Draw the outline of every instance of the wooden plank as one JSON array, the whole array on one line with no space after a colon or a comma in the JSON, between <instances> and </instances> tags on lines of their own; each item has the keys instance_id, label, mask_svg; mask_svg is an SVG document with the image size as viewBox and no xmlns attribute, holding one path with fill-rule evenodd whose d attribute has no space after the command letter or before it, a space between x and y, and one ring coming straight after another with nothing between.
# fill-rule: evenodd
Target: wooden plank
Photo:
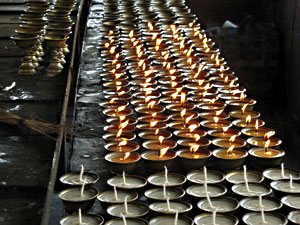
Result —
<instances>
[{"instance_id":1,"label":"wooden plank","mask_svg":"<svg viewBox=\"0 0 300 225\"><path fill-rule=\"evenodd\" d=\"M27 5L19 5L15 4L17 5L0 5L0 12L19 12L24 11L27 7Z\"/></svg>"},{"instance_id":2,"label":"wooden plank","mask_svg":"<svg viewBox=\"0 0 300 225\"><path fill-rule=\"evenodd\" d=\"M16 45L13 40L9 39L5 39L0 41L0 57L7 57L16 56L20 57L23 56L23 50L16 46Z\"/></svg>"},{"instance_id":3,"label":"wooden plank","mask_svg":"<svg viewBox=\"0 0 300 225\"><path fill-rule=\"evenodd\" d=\"M18 23L19 25L20 21L19 18L20 14L2 14L4 15L0 15L0 24L13 24Z\"/></svg>"},{"instance_id":4,"label":"wooden plank","mask_svg":"<svg viewBox=\"0 0 300 225\"><path fill-rule=\"evenodd\" d=\"M0 24L0 30L1 30L0 34L0 38L9 38L9 37L14 35L15 34L15 30L19 28L19 25L17 24ZM20 21L19 21L20 23L22 22Z\"/></svg>"}]
</instances>

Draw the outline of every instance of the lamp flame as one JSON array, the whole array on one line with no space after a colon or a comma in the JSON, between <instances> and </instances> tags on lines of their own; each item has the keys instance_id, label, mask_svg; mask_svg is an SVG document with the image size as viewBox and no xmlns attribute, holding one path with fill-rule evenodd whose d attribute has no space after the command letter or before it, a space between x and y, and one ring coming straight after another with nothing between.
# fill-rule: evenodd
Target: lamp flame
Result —
<instances>
[{"instance_id":1,"label":"lamp flame","mask_svg":"<svg viewBox=\"0 0 300 225\"><path fill-rule=\"evenodd\" d=\"M236 146L232 145L227 149L227 154L230 154L231 156L233 149L234 151L234 147Z\"/></svg>"},{"instance_id":2,"label":"lamp flame","mask_svg":"<svg viewBox=\"0 0 300 225\"><path fill-rule=\"evenodd\" d=\"M194 153L193 154L197 152L200 146L201 145L192 145L190 148L190 152Z\"/></svg>"},{"instance_id":3,"label":"lamp flame","mask_svg":"<svg viewBox=\"0 0 300 225\"><path fill-rule=\"evenodd\" d=\"M159 158L161 158L166 154L169 149L169 147L165 147L165 148L160 149L159 154Z\"/></svg>"},{"instance_id":4,"label":"lamp flame","mask_svg":"<svg viewBox=\"0 0 300 225\"><path fill-rule=\"evenodd\" d=\"M255 125L255 129L257 133L259 127L259 123L258 119L256 119Z\"/></svg>"},{"instance_id":5,"label":"lamp flame","mask_svg":"<svg viewBox=\"0 0 300 225\"><path fill-rule=\"evenodd\" d=\"M217 116L221 115L224 110L225 109L220 109L222 110L215 111L215 115Z\"/></svg>"},{"instance_id":6,"label":"lamp flame","mask_svg":"<svg viewBox=\"0 0 300 225\"><path fill-rule=\"evenodd\" d=\"M247 125L250 124L251 120L251 115L249 115L245 118L247 119L245 120Z\"/></svg>"},{"instance_id":7,"label":"lamp flame","mask_svg":"<svg viewBox=\"0 0 300 225\"><path fill-rule=\"evenodd\" d=\"M128 142L125 140L122 141L118 143L118 147L124 146L127 145Z\"/></svg>"},{"instance_id":8,"label":"lamp flame","mask_svg":"<svg viewBox=\"0 0 300 225\"><path fill-rule=\"evenodd\" d=\"M193 117L195 115L192 115L190 116L185 119L185 123L187 124Z\"/></svg>"},{"instance_id":9,"label":"lamp flame","mask_svg":"<svg viewBox=\"0 0 300 225\"><path fill-rule=\"evenodd\" d=\"M150 31L153 31L154 28L151 22L149 20L148 25L148 27Z\"/></svg>"},{"instance_id":10,"label":"lamp flame","mask_svg":"<svg viewBox=\"0 0 300 225\"><path fill-rule=\"evenodd\" d=\"M119 129L124 129L129 123L129 119L124 122L120 124L119 123L119 127L118 125Z\"/></svg>"},{"instance_id":11,"label":"lamp flame","mask_svg":"<svg viewBox=\"0 0 300 225\"><path fill-rule=\"evenodd\" d=\"M274 136L274 132L272 131L267 132L264 136L264 139L266 140L269 139L273 134Z\"/></svg>"},{"instance_id":12,"label":"lamp flame","mask_svg":"<svg viewBox=\"0 0 300 225\"><path fill-rule=\"evenodd\" d=\"M152 127L157 126L155 125L159 122L157 121L151 121L150 123L150 127Z\"/></svg>"},{"instance_id":13,"label":"lamp flame","mask_svg":"<svg viewBox=\"0 0 300 225\"><path fill-rule=\"evenodd\" d=\"M158 139L160 144L162 144L164 139L164 136L159 136Z\"/></svg>"},{"instance_id":14,"label":"lamp flame","mask_svg":"<svg viewBox=\"0 0 300 225\"><path fill-rule=\"evenodd\" d=\"M268 148L270 144L270 139L269 139L265 142L264 149L266 153L268 150Z\"/></svg>"},{"instance_id":15,"label":"lamp flame","mask_svg":"<svg viewBox=\"0 0 300 225\"><path fill-rule=\"evenodd\" d=\"M199 140L200 140L200 135L198 134L194 134L195 143L196 142Z\"/></svg>"},{"instance_id":16,"label":"lamp flame","mask_svg":"<svg viewBox=\"0 0 300 225\"><path fill-rule=\"evenodd\" d=\"M186 100L186 96L185 92L181 92L180 99L180 103L183 104L184 104L184 103Z\"/></svg>"},{"instance_id":17,"label":"lamp flame","mask_svg":"<svg viewBox=\"0 0 300 225\"><path fill-rule=\"evenodd\" d=\"M185 108L180 112L180 116L183 118L186 113L186 108Z\"/></svg>"},{"instance_id":18,"label":"lamp flame","mask_svg":"<svg viewBox=\"0 0 300 225\"><path fill-rule=\"evenodd\" d=\"M222 127L223 132L227 132L229 128L230 127Z\"/></svg>"},{"instance_id":19,"label":"lamp flame","mask_svg":"<svg viewBox=\"0 0 300 225\"><path fill-rule=\"evenodd\" d=\"M147 106L149 109L152 109L156 102L154 101L152 101L148 103Z\"/></svg>"},{"instance_id":20,"label":"lamp flame","mask_svg":"<svg viewBox=\"0 0 300 225\"><path fill-rule=\"evenodd\" d=\"M121 106L117 108L116 111L116 112L120 112L124 110L125 110L126 106Z\"/></svg>"},{"instance_id":21,"label":"lamp flame","mask_svg":"<svg viewBox=\"0 0 300 225\"><path fill-rule=\"evenodd\" d=\"M191 124L191 126L190 124L188 128L190 133L192 133L197 127L197 125L195 124Z\"/></svg>"},{"instance_id":22,"label":"lamp flame","mask_svg":"<svg viewBox=\"0 0 300 225\"><path fill-rule=\"evenodd\" d=\"M233 143L235 141L236 137L236 135L234 135L230 137L229 142Z\"/></svg>"},{"instance_id":23,"label":"lamp flame","mask_svg":"<svg viewBox=\"0 0 300 225\"><path fill-rule=\"evenodd\" d=\"M156 129L155 131L155 135L158 135L159 131L159 129Z\"/></svg>"},{"instance_id":24,"label":"lamp flame","mask_svg":"<svg viewBox=\"0 0 300 225\"><path fill-rule=\"evenodd\" d=\"M213 117L213 121L216 123L218 123L219 119L218 117Z\"/></svg>"},{"instance_id":25,"label":"lamp flame","mask_svg":"<svg viewBox=\"0 0 300 225\"><path fill-rule=\"evenodd\" d=\"M125 154L124 152L124 155L122 159L120 160L125 160L130 156L130 152L126 152Z\"/></svg>"},{"instance_id":26,"label":"lamp flame","mask_svg":"<svg viewBox=\"0 0 300 225\"><path fill-rule=\"evenodd\" d=\"M128 38L132 38L134 35L134 30L131 30L128 36L130 37Z\"/></svg>"}]
</instances>

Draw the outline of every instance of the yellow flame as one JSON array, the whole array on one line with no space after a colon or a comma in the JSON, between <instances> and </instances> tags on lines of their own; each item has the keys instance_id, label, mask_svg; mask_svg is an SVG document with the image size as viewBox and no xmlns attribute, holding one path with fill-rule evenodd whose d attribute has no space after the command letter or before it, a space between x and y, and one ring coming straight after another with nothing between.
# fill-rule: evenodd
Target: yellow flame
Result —
<instances>
[{"instance_id":1,"label":"yellow flame","mask_svg":"<svg viewBox=\"0 0 300 225\"><path fill-rule=\"evenodd\" d=\"M125 140L124 140L118 143L119 148L120 146L124 146L127 145L128 142Z\"/></svg>"},{"instance_id":2,"label":"yellow flame","mask_svg":"<svg viewBox=\"0 0 300 225\"><path fill-rule=\"evenodd\" d=\"M201 145L192 145L190 148L190 152L194 153L197 152L200 146Z\"/></svg>"},{"instance_id":3,"label":"yellow flame","mask_svg":"<svg viewBox=\"0 0 300 225\"><path fill-rule=\"evenodd\" d=\"M151 22L149 20L148 25L148 27L150 31L153 31L154 28Z\"/></svg>"},{"instance_id":4,"label":"yellow flame","mask_svg":"<svg viewBox=\"0 0 300 225\"><path fill-rule=\"evenodd\" d=\"M259 123L258 119L256 119L255 126L255 130L258 131L259 127Z\"/></svg>"},{"instance_id":5,"label":"yellow flame","mask_svg":"<svg viewBox=\"0 0 300 225\"><path fill-rule=\"evenodd\" d=\"M125 154L124 152L124 155L122 159L120 160L125 160L130 156L130 152L126 152Z\"/></svg>"},{"instance_id":6,"label":"yellow flame","mask_svg":"<svg viewBox=\"0 0 300 225\"><path fill-rule=\"evenodd\" d=\"M192 28L194 24L192 23L194 22L191 22L187 25L191 28Z\"/></svg>"},{"instance_id":7,"label":"yellow flame","mask_svg":"<svg viewBox=\"0 0 300 225\"><path fill-rule=\"evenodd\" d=\"M227 75L224 79L224 83L227 84L228 82L228 77Z\"/></svg>"},{"instance_id":8,"label":"yellow flame","mask_svg":"<svg viewBox=\"0 0 300 225\"><path fill-rule=\"evenodd\" d=\"M183 118L186 113L186 108L185 108L180 112L180 116ZM175 94L175 93L174 92L174 94Z\"/></svg>"},{"instance_id":9,"label":"yellow flame","mask_svg":"<svg viewBox=\"0 0 300 225\"><path fill-rule=\"evenodd\" d=\"M119 116L119 121L121 122L126 119L126 116Z\"/></svg>"},{"instance_id":10,"label":"yellow flame","mask_svg":"<svg viewBox=\"0 0 300 225\"><path fill-rule=\"evenodd\" d=\"M122 87L121 86L117 86L116 89L117 92L120 91Z\"/></svg>"},{"instance_id":11,"label":"yellow flame","mask_svg":"<svg viewBox=\"0 0 300 225\"><path fill-rule=\"evenodd\" d=\"M115 78L118 79L124 74L122 73L115 73Z\"/></svg>"},{"instance_id":12,"label":"yellow flame","mask_svg":"<svg viewBox=\"0 0 300 225\"><path fill-rule=\"evenodd\" d=\"M245 103L241 109L242 113L243 115L248 105L248 103L246 103L246 105Z\"/></svg>"},{"instance_id":13,"label":"yellow flame","mask_svg":"<svg viewBox=\"0 0 300 225\"><path fill-rule=\"evenodd\" d=\"M246 120L246 124L249 124L251 121L251 115L249 115L247 116L245 122Z\"/></svg>"},{"instance_id":14,"label":"yellow flame","mask_svg":"<svg viewBox=\"0 0 300 225\"><path fill-rule=\"evenodd\" d=\"M122 91L117 93L119 97L120 96L122 95L125 94L125 91Z\"/></svg>"},{"instance_id":15,"label":"yellow flame","mask_svg":"<svg viewBox=\"0 0 300 225\"><path fill-rule=\"evenodd\" d=\"M116 111L116 112L120 112L124 110L125 110L126 106L121 106L117 108Z\"/></svg>"},{"instance_id":16,"label":"yellow flame","mask_svg":"<svg viewBox=\"0 0 300 225\"><path fill-rule=\"evenodd\" d=\"M158 121L151 121L150 123L150 127L153 127L157 125Z\"/></svg>"},{"instance_id":17,"label":"yellow flame","mask_svg":"<svg viewBox=\"0 0 300 225\"><path fill-rule=\"evenodd\" d=\"M165 147L165 148L160 149L159 158L161 158L166 154L169 149L169 147Z\"/></svg>"},{"instance_id":18,"label":"yellow flame","mask_svg":"<svg viewBox=\"0 0 300 225\"><path fill-rule=\"evenodd\" d=\"M160 144L162 144L164 139L164 136L159 136L158 139Z\"/></svg>"},{"instance_id":19,"label":"yellow flame","mask_svg":"<svg viewBox=\"0 0 300 225\"><path fill-rule=\"evenodd\" d=\"M186 96L185 92L181 92L180 99L180 103L183 104L184 104L186 100Z\"/></svg>"},{"instance_id":20,"label":"yellow flame","mask_svg":"<svg viewBox=\"0 0 300 225\"><path fill-rule=\"evenodd\" d=\"M267 132L264 136L264 139L266 140L269 139L273 134L274 136L274 132L272 131Z\"/></svg>"},{"instance_id":21,"label":"yellow flame","mask_svg":"<svg viewBox=\"0 0 300 225\"><path fill-rule=\"evenodd\" d=\"M187 124L193 117L193 115L190 116L185 119L185 123Z\"/></svg>"},{"instance_id":22,"label":"yellow flame","mask_svg":"<svg viewBox=\"0 0 300 225\"><path fill-rule=\"evenodd\" d=\"M200 140L200 135L198 134L194 134L195 143L196 142L199 140Z\"/></svg>"},{"instance_id":23,"label":"yellow flame","mask_svg":"<svg viewBox=\"0 0 300 225\"><path fill-rule=\"evenodd\" d=\"M172 75L178 70L174 69L170 69L169 72L170 75Z\"/></svg>"},{"instance_id":24,"label":"yellow flame","mask_svg":"<svg viewBox=\"0 0 300 225\"><path fill-rule=\"evenodd\" d=\"M110 49L110 54L114 54L117 47L116 46L112 46Z\"/></svg>"},{"instance_id":25,"label":"yellow flame","mask_svg":"<svg viewBox=\"0 0 300 225\"><path fill-rule=\"evenodd\" d=\"M246 96L245 95L243 91L240 96L240 100L243 101L244 101Z\"/></svg>"},{"instance_id":26,"label":"yellow flame","mask_svg":"<svg viewBox=\"0 0 300 225\"><path fill-rule=\"evenodd\" d=\"M156 129L155 131L155 135L157 135L159 133L159 129Z\"/></svg>"},{"instance_id":27,"label":"yellow flame","mask_svg":"<svg viewBox=\"0 0 300 225\"><path fill-rule=\"evenodd\" d=\"M134 30L131 30L128 36L130 37L128 38L132 38L134 35Z\"/></svg>"},{"instance_id":28,"label":"yellow flame","mask_svg":"<svg viewBox=\"0 0 300 225\"><path fill-rule=\"evenodd\" d=\"M216 66L219 66L220 65L220 61L218 60L216 60Z\"/></svg>"},{"instance_id":29,"label":"yellow flame","mask_svg":"<svg viewBox=\"0 0 300 225\"><path fill-rule=\"evenodd\" d=\"M119 123L119 127L118 125L119 129L124 129L129 123L129 119L124 122L120 124Z\"/></svg>"},{"instance_id":30,"label":"yellow flame","mask_svg":"<svg viewBox=\"0 0 300 225\"><path fill-rule=\"evenodd\" d=\"M224 110L225 109L220 109L222 110L215 111L215 115L217 116L221 115Z\"/></svg>"},{"instance_id":31,"label":"yellow flame","mask_svg":"<svg viewBox=\"0 0 300 225\"><path fill-rule=\"evenodd\" d=\"M231 142L231 143L235 141L236 137L236 135L234 135L230 137L229 142Z\"/></svg>"},{"instance_id":32,"label":"yellow flame","mask_svg":"<svg viewBox=\"0 0 300 225\"><path fill-rule=\"evenodd\" d=\"M144 64L145 60L139 60L138 63L138 67L140 67Z\"/></svg>"},{"instance_id":33,"label":"yellow flame","mask_svg":"<svg viewBox=\"0 0 300 225\"><path fill-rule=\"evenodd\" d=\"M196 68L197 64L198 63L195 63L191 65L190 68L190 69L194 70Z\"/></svg>"},{"instance_id":34,"label":"yellow flame","mask_svg":"<svg viewBox=\"0 0 300 225\"><path fill-rule=\"evenodd\" d=\"M171 81L171 86L172 88L176 87L178 83L174 81Z\"/></svg>"},{"instance_id":35,"label":"yellow flame","mask_svg":"<svg viewBox=\"0 0 300 225\"><path fill-rule=\"evenodd\" d=\"M111 45L109 43L105 43L104 46L106 48L107 48Z\"/></svg>"},{"instance_id":36,"label":"yellow flame","mask_svg":"<svg viewBox=\"0 0 300 225\"><path fill-rule=\"evenodd\" d=\"M121 135L123 130L121 129L119 129L116 135L116 136L118 139Z\"/></svg>"},{"instance_id":37,"label":"yellow flame","mask_svg":"<svg viewBox=\"0 0 300 225\"><path fill-rule=\"evenodd\" d=\"M235 146L233 145L231 145L227 150L227 154L232 154L232 150L233 151Z\"/></svg>"},{"instance_id":38,"label":"yellow flame","mask_svg":"<svg viewBox=\"0 0 300 225\"><path fill-rule=\"evenodd\" d=\"M152 40L154 40L158 37L158 33L153 33L152 36Z\"/></svg>"},{"instance_id":39,"label":"yellow flame","mask_svg":"<svg viewBox=\"0 0 300 225\"><path fill-rule=\"evenodd\" d=\"M223 132L227 132L229 128L230 127L222 127Z\"/></svg>"},{"instance_id":40,"label":"yellow flame","mask_svg":"<svg viewBox=\"0 0 300 225\"><path fill-rule=\"evenodd\" d=\"M113 98L114 99L112 99L108 102L111 104L115 102L117 100Z\"/></svg>"},{"instance_id":41,"label":"yellow flame","mask_svg":"<svg viewBox=\"0 0 300 225\"><path fill-rule=\"evenodd\" d=\"M171 94L171 98L174 100L177 98L178 94L178 92L174 92L176 93Z\"/></svg>"},{"instance_id":42,"label":"yellow flame","mask_svg":"<svg viewBox=\"0 0 300 225\"><path fill-rule=\"evenodd\" d=\"M229 85L229 87L233 87L234 86L234 82L236 81L232 80Z\"/></svg>"},{"instance_id":43,"label":"yellow flame","mask_svg":"<svg viewBox=\"0 0 300 225\"><path fill-rule=\"evenodd\" d=\"M152 101L148 103L147 106L149 109L152 109L156 102L157 101Z\"/></svg>"},{"instance_id":44,"label":"yellow flame","mask_svg":"<svg viewBox=\"0 0 300 225\"><path fill-rule=\"evenodd\" d=\"M264 147L265 151L267 151L270 144L270 139L268 139L265 143Z\"/></svg>"},{"instance_id":45,"label":"yellow flame","mask_svg":"<svg viewBox=\"0 0 300 225\"><path fill-rule=\"evenodd\" d=\"M166 61L169 57L170 54L168 52L166 55L165 53L164 60Z\"/></svg>"},{"instance_id":46,"label":"yellow flame","mask_svg":"<svg viewBox=\"0 0 300 225\"><path fill-rule=\"evenodd\" d=\"M197 127L197 125L195 124L191 124L188 128L190 133L192 133Z\"/></svg>"},{"instance_id":47,"label":"yellow flame","mask_svg":"<svg viewBox=\"0 0 300 225\"><path fill-rule=\"evenodd\" d=\"M218 123L219 119L218 117L213 117L213 121L216 123Z\"/></svg>"},{"instance_id":48,"label":"yellow flame","mask_svg":"<svg viewBox=\"0 0 300 225\"><path fill-rule=\"evenodd\" d=\"M153 74L153 68L152 68L149 70L144 71L144 76L146 76L146 77L150 75L152 72Z\"/></svg>"}]
</instances>

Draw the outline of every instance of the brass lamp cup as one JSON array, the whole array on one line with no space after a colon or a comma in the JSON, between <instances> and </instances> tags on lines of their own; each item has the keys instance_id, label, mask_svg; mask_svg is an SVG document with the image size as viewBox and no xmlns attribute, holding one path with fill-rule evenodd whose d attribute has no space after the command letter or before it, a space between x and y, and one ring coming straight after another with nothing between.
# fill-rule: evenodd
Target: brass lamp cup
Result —
<instances>
[{"instance_id":1,"label":"brass lamp cup","mask_svg":"<svg viewBox=\"0 0 300 225\"><path fill-rule=\"evenodd\" d=\"M81 189L82 188L78 187L76 188L72 188L64 190L59 193L59 197L63 203L65 209L69 212L77 212L80 207L82 211L86 211L92 207L99 193L99 192L96 188L90 187L86 187L85 190L91 192L92 194L92 196L86 199L82 200L75 200L71 198L66 198L65 195L69 192L75 191L80 193Z\"/></svg>"},{"instance_id":2,"label":"brass lamp cup","mask_svg":"<svg viewBox=\"0 0 300 225\"><path fill-rule=\"evenodd\" d=\"M177 155L179 156L179 160L181 163L184 169L188 171L189 170L194 170L204 167L202 166L207 166L210 157L212 153L208 150L206 149L201 149L194 153L194 158L185 156L186 153L190 153L190 149L182 149L177 151ZM197 157L198 155L199 157L199 158Z\"/></svg>"},{"instance_id":3,"label":"brass lamp cup","mask_svg":"<svg viewBox=\"0 0 300 225\"><path fill-rule=\"evenodd\" d=\"M260 218L261 216L261 212L252 212L245 214L242 218L243 223L247 225L253 224L250 222L249 222L251 219L251 217L255 217ZM265 215L266 217L271 216L278 218L278 220L281 220L280 224L283 225L289 224L288 223L289 221L288 220L285 216L279 213L270 212L266 212Z\"/></svg>"},{"instance_id":4,"label":"brass lamp cup","mask_svg":"<svg viewBox=\"0 0 300 225\"><path fill-rule=\"evenodd\" d=\"M167 194L169 192L174 193L170 195L172 196L164 196L163 193L163 188L159 187L156 188L148 189L144 194L147 198L150 203L152 203L158 201L166 201L168 197L170 201L177 200L181 200L182 196L183 198L186 192L185 191L185 190L179 187L168 187L166 190Z\"/></svg>"},{"instance_id":5,"label":"brass lamp cup","mask_svg":"<svg viewBox=\"0 0 300 225\"><path fill-rule=\"evenodd\" d=\"M220 197L218 198L212 198L211 200L212 204L217 205L218 201L222 201L230 203L231 207L228 207L226 210L225 208L217 211L220 213L233 213L237 211L240 205L239 201L234 198L228 197ZM210 212L212 213L214 209L212 209L209 207L207 207L208 200L206 198L201 200L200 200L197 205L199 209L206 212Z\"/></svg>"},{"instance_id":6,"label":"brass lamp cup","mask_svg":"<svg viewBox=\"0 0 300 225\"><path fill-rule=\"evenodd\" d=\"M124 157L124 153L114 152L110 153L105 155L105 160L108 162L110 170L114 173L121 174L122 174L124 170L127 173L132 173L137 165L141 157L138 153L134 152L131 152L129 156L126 160L115 160L115 158L121 159L120 158Z\"/></svg>"},{"instance_id":7,"label":"brass lamp cup","mask_svg":"<svg viewBox=\"0 0 300 225\"><path fill-rule=\"evenodd\" d=\"M194 219L196 225L201 225L206 224L212 221L212 213L205 213L197 215ZM221 221L223 217L224 218L229 221L230 221L229 224L236 225L240 224L239 223L239 219L235 216L230 214L218 214L217 212L216 217L216 221L220 220L219 219L219 217Z\"/></svg>"},{"instance_id":8,"label":"brass lamp cup","mask_svg":"<svg viewBox=\"0 0 300 225\"><path fill-rule=\"evenodd\" d=\"M111 141L113 142L108 142L104 147L107 151L123 153L128 152L132 152L137 151L140 147L140 145L133 141L127 141L126 145L122 146L118 146L118 144L121 142L115 141Z\"/></svg>"},{"instance_id":9,"label":"brass lamp cup","mask_svg":"<svg viewBox=\"0 0 300 225\"><path fill-rule=\"evenodd\" d=\"M130 223L142 225L148 225L148 221L145 220L140 218L126 218L126 220L130 225ZM113 219L106 222L106 225L115 225L122 224L123 220L122 218L116 218L118 219Z\"/></svg>"},{"instance_id":10,"label":"brass lamp cup","mask_svg":"<svg viewBox=\"0 0 300 225\"><path fill-rule=\"evenodd\" d=\"M176 152L170 150L169 149L165 155L169 157L168 158L159 160L155 160L148 157L151 155L158 155L159 151L151 150L149 150L142 153L141 156L146 163L147 168L149 171L156 172L163 171L165 167L165 165L168 169L173 168L174 164L175 164Z\"/></svg>"},{"instance_id":11,"label":"brass lamp cup","mask_svg":"<svg viewBox=\"0 0 300 225\"><path fill-rule=\"evenodd\" d=\"M79 177L80 175L81 174L73 172L75 173L67 173L65 174L59 178L60 182L64 184L67 188L77 187L81 188L81 187L84 181L86 187L91 186L92 186L97 183L98 179L99 181L99 177L97 174L89 172L84 172L82 181L80 181Z\"/></svg>"},{"instance_id":12,"label":"brass lamp cup","mask_svg":"<svg viewBox=\"0 0 300 225\"><path fill-rule=\"evenodd\" d=\"M24 50L24 58L22 59L22 63L19 69L18 73L21 75L33 75L37 73L35 69L36 66L38 66L37 58L35 56L35 52L34 54L33 48L37 42L39 36L37 35L31 35L31 37L28 33L28 35L16 35L11 37L11 39L15 42L18 47Z\"/></svg>"},{"instance_id":13,"label":"brass lamp cup","mask_svg":"<svg viewBox=\"0 0 300 225\"><path fill-rule=\"evenodd\" d=\"M235 149L232 151L239 151L243 155L237 158L222 158L219 156L218 155L219 152L227 152L227 149L218 148L213 151L213 155L215 159L215 166L221 170L236 170L240 168L243 164L245 160L248 155L248 152L242 149Z\"/></svg>"},{"instance_id":14,"label":"brass lamp cup","mask_svg":"<svg viewBox=\"0 0 300 225\"><path fill-rule=\"evenodd\" d=\"M174 216L172 215L164 215L162 216L153 217L149 222L149 225L165 224L169 224L173 222L170 222L174 220ZM182 223L188 225L193 224L193 220L192 219L188 217L183 215L179 215L178 217L178 221L182 221Z\"/></svg>"},{"instance_id":15,"label":"brass lamp cup","mask_svg":"<svg viewBox=\"0 0 300 225\"><path fill-rule=\"evenodd\" d=\"M118 199L115 198L114 190L110 190L106 191L100 193L97 198L101 203L101 205L104 209L105 210L112 204L118 204L123 203L125 202L125 198L127 197L127 201L128 203L133 202L138 199L138 193L128 190L124 190L118 189L120 190L117 190Z\"/></svg>"}]
</instances>

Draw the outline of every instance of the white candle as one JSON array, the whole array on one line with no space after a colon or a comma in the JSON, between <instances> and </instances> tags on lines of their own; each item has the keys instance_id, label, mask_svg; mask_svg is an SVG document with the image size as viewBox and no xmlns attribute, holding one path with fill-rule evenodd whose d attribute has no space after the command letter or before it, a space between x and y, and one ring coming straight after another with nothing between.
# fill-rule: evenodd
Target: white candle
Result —
<instances>
[{"instance_id":1,"label":"white candle","mask_svg":"<svg viewBox=\"0 0 300 225\"><path fill-rule=\"evenodd\" d=\"M78 211L79 219L79 225L83 224L82 223L82 216L81 209L80 207Z\"/></svg>"},{"instance_id":2,"label":"white candle","mask_svg":"<svg viewBox=\"0 0 300 225\"><path fill-rule=\"evenodd\" d=\"M205 166L204 167L203 169L204 173L204 182L207 183L207 170Z\"/></svg>"},{"instance_id":3,"label":"white candle","mask_svg":"<svg viewBox=\"0 0 300 225\"><path fill-rule=\"evenodd\" d=\"M248 183L247 174L247 170L246 165L243 166L244 172L244 178L247 191L247 192L251 192L250 191Z\"/></svg>"},{"instance_id":4,"label":"white candle","mask_svg":"<svg viewBox=\"0 0 300 225\"><path fill-rule=\"evenodd\" d=\"M168 197L166 201L167 201L167 207L168 211L171 211L170 202Z\"/></svg>"},{"instance_id":5,"label":"white candle","mask_svg":"<svg viewBox=\"0 0 300 225\"><path fill-rule=\"evenodd\" d=\"M262 195L259 195L259 207L262 208L263 208L262 199Z\"/></svg>"},{"instance_id":6,"label":"white candle","mask_svg":"<svg viewBox=\"0 0 300 225\"><path fill-rule=\"evenodd\" d=\"M121 215L123 222L124 225L127 225L127 222L125 217L123 213L121 213Z\"/></svg>"},{"instance_id":7,"label":"white candle","mask_svg":"<svg viewBox=\"0 0 300 225\"><path fill-rule=\"evenodd\" d=\"M126 196L124 202L125 213L126 215L130 213L128 211L128 207L127 200L128 196Z\"/></svg>"},{"instance_id":8,"label":"white candle","mask_svg":"<svg viewBox=\"0 0 300 225\"><path fill-rule=\"evenodd\" d=\"M84 171L84 167L85 166L81 165L81 169L79 177L80 182L82 182L82 179Z\"/></svg>"},{"instance_id":9,"label":"white candle","mask_svg":"<svg viewBox=\"0 0 300 225\"><path fill-rule=\"evenodd\" d=\"M86 180L84 180L81 188L81 192L80 193L82 197L83 195L83 194L85 186Z\"/></svg>"},{"instance_id":10,"label":"white candle","mask_svg":"<svg viewBox=\"0 0 300 225\"><path fill-rule=\"evenodd\" d=\"M164 198L167 198L166 189L166 181L163 185L163 192Z\"/></svg>"},{"instance_id":11,"label":"white candle","mask_svg":"<svg viewBox=\"0 0 300 225\"><path fill-rule=\"evenodd\" d=\"M262 221L264 225L266 222L265 218L264 209L262 207L261 211Z\"/></svg>"},{"instance_id":12,"label":"white candle","mask_svg":"<svg viewBox=\"0 0 300 225\"><path fill-rule=\"evenodd\" d=\"M284 163L281 163L281 175L283 179L285 177L284 168Z\"/></svg>"},{"instance_id":13,"label":"white candle","mask_svg":"<svg viewBox=\"0 0 300 225\"><path fill-rule=\"evenodd\" d=\"M179 224L178 223L178 213L179 215L178 211L176 211L174 224L175 225Z\"/></svg>"},{"instance_id":14,"label":"white candle","mask_svg":"<svg viewBox=\"0 0 300 225\"><path fill-rule=\"evenodd\" d=\"M216 225L216 219L217 209L215 209L212 213L212 224L215 225Z\"/></svg>"},{"instance_id":15,"label":"white candle","mask_svg":"<svg viewBox=\"0 0 300 225\"><path fill-rule=\"evenodd\" d=\"M210 207L213 208L214 208L210 199L207 189L207 184L206 183L204 184L205 186L206 197Z\"/></svg>"},{"instance_id":16,"label":"white candle","mask_svg":"<svg viewBox=\"0 0 300 225\"><path fill-rule=\"evenodd\" d=\"M126 180L125 172L124 170L122 174L123 180L123 184L126 185L127 185Z\"/></svg>"},{"instance_id":17,"label":"white candle","mask_svg":"<svg viewBox=\"0 0 300 225\"><path fill-rule=\"evenodd\" d=\"M165 182L168 183L168 169L165 165L164 167L165 173Z\"/></svg>"},{"instance_id":18,"label":"white candle","mask_svg":"<svg viewBox=\"0 0 300 225\"><path fill-rule=\"evenodd\" d=\"M293 189L293 178L291 173L290 175L290 179L289 183L290 189Z\"/></svg>"},{"instance_id":19,"label":"white candle","mask_svg":"<svg viewBox=\"0 0 300 225\"><path fill-rule=\"evenodd\" d=\"M119 200L117 192L116 186L114 186L114 192L115 200Z\"/></svg>"}]
</instances>

